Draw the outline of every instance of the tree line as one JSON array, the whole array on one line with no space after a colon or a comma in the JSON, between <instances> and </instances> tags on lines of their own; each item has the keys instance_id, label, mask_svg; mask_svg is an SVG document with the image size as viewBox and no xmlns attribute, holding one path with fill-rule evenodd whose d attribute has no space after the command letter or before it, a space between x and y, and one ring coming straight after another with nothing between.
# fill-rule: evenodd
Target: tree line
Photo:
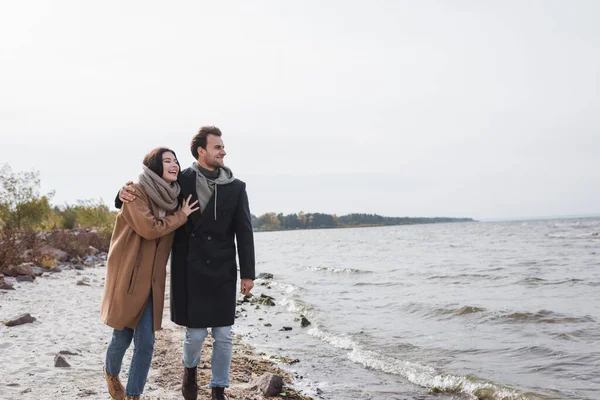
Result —
<instances>
[{"instance_id":1,"label":"tree line","mask_svg":"<svg viewBox=\"0 0 600 400\"><path fill-rule=\"evenodd\" d=\"M89 199L79 200L74 204L66 204L54 207L50 203L54 193L52 192L41 194L39 172L35 171L17 173L13 172L9 165L5 164L0 170L0 227L8 225L18 230L27 229L46 231L58 229L93 228L110 237L116 219L117 211L112 210L100 200ZM255 230L262 231L309 229L402 225L474 221L470 218L455 218L439 217L435 218L387 217L375 214L355 213L342 216L323 213L305 213L301 211L291 214L275 213L271 212L258 216L252 215L252 225Z\"/></svg>"},{"instance_id":2,"label":"tree line","mask_svg":"<svg viewBox=\"0 0 600 400\"><path fill-rule=\"evenodd\" d=\"M407 225L416 224L444 223L459 222L472 222L473 218L459 218L437 217L432 218L418 217L387 217L376 214L356 213L340 216L335 214L315 213L305 213L301 211L298 213L289 214L285 215L281 213L278 214L271 212L263 214L258 217L252 214L252 225L255 230L260 231L290 230L305 229L343 228L377 226Z\"/></svg>"}]
</instances>

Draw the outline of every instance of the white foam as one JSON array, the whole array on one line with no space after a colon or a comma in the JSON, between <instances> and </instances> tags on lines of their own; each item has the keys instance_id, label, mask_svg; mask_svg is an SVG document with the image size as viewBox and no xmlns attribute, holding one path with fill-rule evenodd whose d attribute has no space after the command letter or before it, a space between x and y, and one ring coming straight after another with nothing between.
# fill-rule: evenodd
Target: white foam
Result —
<instances>
[{"instance_id":1,"label":"white foam","mask_svg":"<svg viewBox=\"0 0 600 400\"><path fill-rule=\"evenodd\" d=\"M352 350L347 354L350 360L369 368L387 373L401 376L416 385L430 389L436 389L444 392L461 393L476 397L477 392L483 390L491 390L496 398L506 400L525 400L529 398L511 388L505 388L489 382L467 377L441 373L432 367L409 361L396 359L376 352L364 349L348 335L336 335L314 327L307 333L322 340L339 349Z\"/></svg>"}]
</instances>

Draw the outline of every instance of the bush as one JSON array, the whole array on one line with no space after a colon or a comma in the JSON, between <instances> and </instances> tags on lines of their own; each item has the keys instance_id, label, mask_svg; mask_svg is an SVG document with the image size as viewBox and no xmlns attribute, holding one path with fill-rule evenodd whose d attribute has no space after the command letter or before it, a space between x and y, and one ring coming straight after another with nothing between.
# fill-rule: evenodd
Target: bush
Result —
<instances>
[{"instance_id":1,"label":"bush","mask_svg":"<svg viewBox=\"0 0 600 400\"><path fill-rule=\"evenodd\" d=\"M22 257L21 256L23 250L17 236L17 230L10 225L4 225L0 230L0 272L10 265L18 265L21 261Z\"/></svg>"},{"instance_id":2,"label":"bush","mask_svg":"<svg viewBox=\"0 0 600 400\"><path fill-rule=\"evenodd\" d=\"M47 239L48 245L67 253L70 258L82 258L89 255L89 247L91 246L103 252L107 252L109 247L111 236L103 232L78 230L58 230L51 232Z\"/></svg>"}]
</instances>

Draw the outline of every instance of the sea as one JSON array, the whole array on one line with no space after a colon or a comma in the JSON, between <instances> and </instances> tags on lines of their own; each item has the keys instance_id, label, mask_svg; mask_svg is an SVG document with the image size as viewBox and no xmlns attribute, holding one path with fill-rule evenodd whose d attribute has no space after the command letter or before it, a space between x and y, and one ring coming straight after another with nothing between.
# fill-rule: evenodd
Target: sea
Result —
<instances>
[{"instance_id":1,"label":"sea","mask_svg":"<svg viewBox=\"0 0 600 400\"><path fill-rule=\"evenodd\" d=\"M478 222L342 229L265 232L255 234L257 273L271 273L273 279L256 279L254 297L271 296L275 306L246 302L239 305L235 330L266 357L274 359L296 378L296 386L317 399L511 399L600 399L600 218L500 222ZM302 316L311 324L302 327Z\"/></svg>"}]
</instances>

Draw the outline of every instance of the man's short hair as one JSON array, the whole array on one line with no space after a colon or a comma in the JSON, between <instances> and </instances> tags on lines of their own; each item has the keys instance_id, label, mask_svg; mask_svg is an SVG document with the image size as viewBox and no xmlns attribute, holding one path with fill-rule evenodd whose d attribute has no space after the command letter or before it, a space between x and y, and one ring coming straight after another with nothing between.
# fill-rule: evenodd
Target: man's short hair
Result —
<instances>
[{"instance_id":1,"label":"man's short hair","mask_svg":"<svg viewBox=\"0 0 600 400\"><path fill-rule=\"evenodd\" d=\"M198 148L201 147L206 150L207 136L210 135L214 135L220 137L223 135L220 129L214 126L202 126L199 130L197 134L193 137L190 145L190 149L193 156L197 159L198 157Z\"/></svg>"}]
</instances>

